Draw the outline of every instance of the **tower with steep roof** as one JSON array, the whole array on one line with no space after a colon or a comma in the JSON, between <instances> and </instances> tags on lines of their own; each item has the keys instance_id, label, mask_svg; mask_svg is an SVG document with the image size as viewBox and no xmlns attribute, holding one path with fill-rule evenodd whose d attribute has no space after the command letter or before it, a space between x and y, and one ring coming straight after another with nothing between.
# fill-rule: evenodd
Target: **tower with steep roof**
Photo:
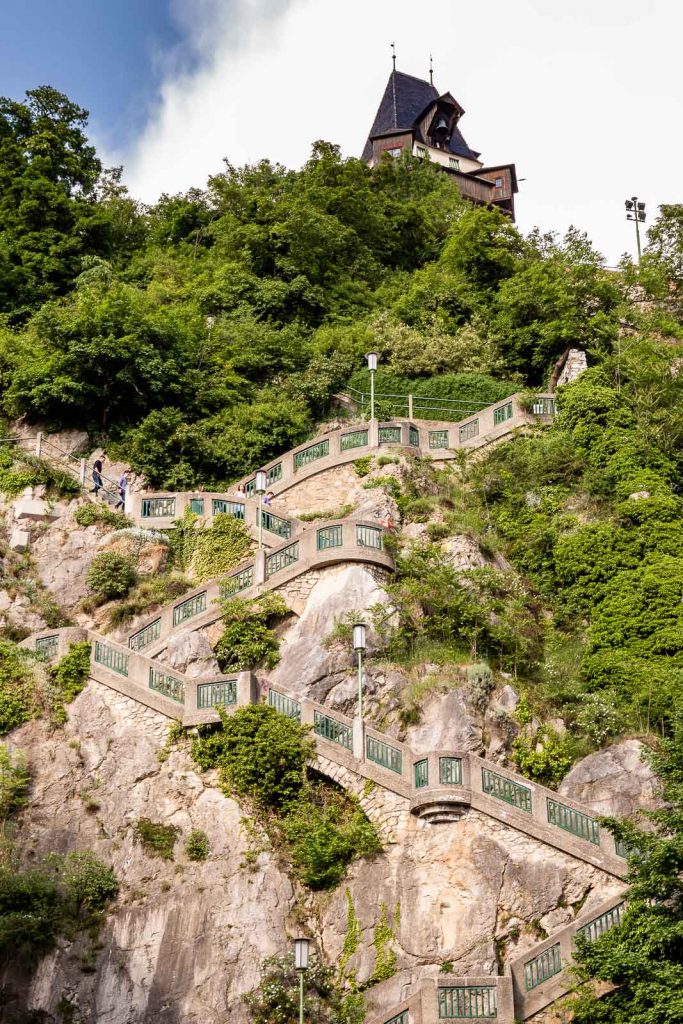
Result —
<instances>
[{"instance_id":1,"label":"tower with steep roof","mask_svg":"<svg viewBox=\"0 0 683 1024\"><path fill-rule=\"evenodd\" d=\"M484 166L479 153L469 147L458 125L465 111L450 92L442 93L430 82L394 69L390 76L361 157L371 166L375 166L384 156L400 157L404 150L419 158L429 158L454 179L464 197L477 204L497 206L514 219L514 196L518 190L515 164Z\"/></svg>"}]
</instances>

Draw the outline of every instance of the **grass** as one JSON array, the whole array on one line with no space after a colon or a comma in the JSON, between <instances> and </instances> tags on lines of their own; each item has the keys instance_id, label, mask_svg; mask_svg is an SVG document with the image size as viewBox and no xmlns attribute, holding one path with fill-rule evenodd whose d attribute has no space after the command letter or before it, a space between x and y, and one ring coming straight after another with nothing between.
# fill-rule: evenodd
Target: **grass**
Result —
<instances>
[{"instance_id":1,"label":"grass","mask_svg":"<svg viewBox=\"0 0 683 1024\"><path fill-rule=\"evenodd\" d=\"M298 517L302 522L311 522L317 520L332 520L343 519L349 516L356 508L356 504L345 504L337 509L329 511L314 511L300 514Z\"/></svg>"},{"instance_id":2,"label":"grass","mask_svg":"<svg viewBox=\"0 0 683 1024\"><path fill-rule=\"evenodd\" d=\"M146 578L139 582L127 598L116 603L109 611L105 629L114 629L127 623L139 615L153 610L181 596L191 588L191 583L183 576L175 572L171 572L152 577Z\"/></svg>"}]
</instances>

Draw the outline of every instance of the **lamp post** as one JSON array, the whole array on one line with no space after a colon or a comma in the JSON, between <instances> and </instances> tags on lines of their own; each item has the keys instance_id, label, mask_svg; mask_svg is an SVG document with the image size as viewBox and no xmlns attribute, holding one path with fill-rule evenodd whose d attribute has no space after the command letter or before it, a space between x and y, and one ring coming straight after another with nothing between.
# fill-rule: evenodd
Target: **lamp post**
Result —
<instances>
[{"instance_id":1,"label":"lamp post","mask_svg":"<svg viewBox=\"0 0 683 1024\"><path fill-rule=\"evenodd\" d=\"M263 471L257 471L255 479L255 491L259 498L258 511L258 547L261 551L263 544L262 540L263 524L263 512L261 499L266 490L266 473Z\"/></svg>"},{"instance_id":2,"label":"lamp post","mask_svg":"<svg viewBox=\"0 0 683 1024\"><path fill-rule=\"evenodd\" d=\"M295 968L299 974L299 1020L300 1024L304 1024L304 973L308 969L309 959L309 940L305 938L296 938L294 944Z\"/></svg>"},{"instance_id":3,"label":"lamp post","mask_svg":"<svg viewBox=\"0 0 683 1024\"><path fill-rule=\"evenodd\" d=\"M640 264L641 256L641 246L639 224L646 221L646 216L645 209L646 205L645 202L638 201L638 197L634 196L625 201L626 219L635 222L638 260Z\"/></svg>"},{"instance_id":4,"label":"lamp post","mask_svg":"<svg viewBox=\"0 0 683 1024\"><path fill-rule=\"evenodd\" d=\"M370 419L374 421L375 389L375 375L377 368L378 356L376 352L367 353L367 361L370 374Z\"/></svg>"},{"instance_id":5,"label":"lamp post","mask_svg":"<svg viewBox=\"0 0 683 1024\"><path fill-rule=\"evenodd\" d=\"M363 692L363 657L366 647L366 627L364 623L357 623L353 625L353 646L358 658L358 712L359 718L362 722L363 716L363 702L362 698Z\"/></svg>"}]
</instances>

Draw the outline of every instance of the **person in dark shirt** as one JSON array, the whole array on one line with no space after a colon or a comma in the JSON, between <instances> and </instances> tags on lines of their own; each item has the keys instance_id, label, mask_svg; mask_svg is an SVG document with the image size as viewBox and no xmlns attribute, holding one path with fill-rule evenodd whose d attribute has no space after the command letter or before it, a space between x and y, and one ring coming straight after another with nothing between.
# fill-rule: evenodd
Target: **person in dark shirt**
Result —
<instances>
[{"instance_id":1,"label":"person in dark shirt","mask_svg":"<svg viewBox=\"0 0 683 1024\"><path fill-rule=\"evenodd\" d=\"M99 490L103 487L103 481L102 477L103 465L106 457L104 453L93 462L92 478L94 485L90 492L95 494L97 498Z\"/></svg>"}]
</instances>

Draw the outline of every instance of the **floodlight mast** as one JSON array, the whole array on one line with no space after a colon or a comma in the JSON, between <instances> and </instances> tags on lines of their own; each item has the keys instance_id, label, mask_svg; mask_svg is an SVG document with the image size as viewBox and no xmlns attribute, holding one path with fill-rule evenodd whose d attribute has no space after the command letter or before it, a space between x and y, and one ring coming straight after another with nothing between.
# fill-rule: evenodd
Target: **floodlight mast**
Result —
<instances>
[{"instance_id":1,"label":"floodlight mast","mask_svg":"<svg viewBox=\"0 0 683 1024\"><path fill-rule=\"evenodd\" d=\"M626 219L635 222L638 262L640 264L641 256L641 245L639 224L646 221L646 206L645 202L639 201L637 195L625 200Z\"/></svg>"}]
</instances>

